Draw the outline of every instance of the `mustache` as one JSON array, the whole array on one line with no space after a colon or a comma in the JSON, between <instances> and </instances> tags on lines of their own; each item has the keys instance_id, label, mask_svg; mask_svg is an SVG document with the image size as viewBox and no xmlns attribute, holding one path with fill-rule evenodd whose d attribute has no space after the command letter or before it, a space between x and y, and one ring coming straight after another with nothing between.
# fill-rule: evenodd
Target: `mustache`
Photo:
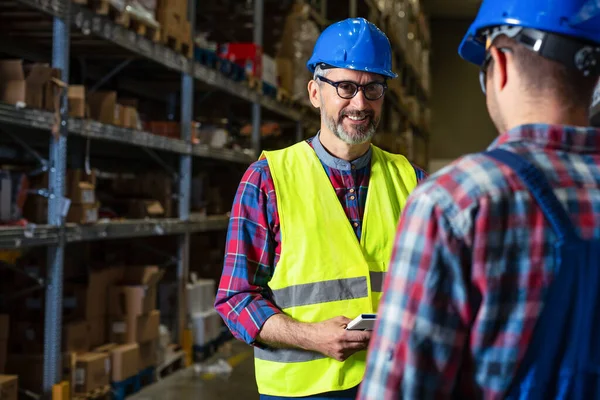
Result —
<instances>
[{"instance_id":1,"label":"mustache","mask_svg":"<svg viewBox=\"0 0 600 400\"><path fill-rule=\"evenodd\" d=\"M363 118L368 117L373 118L375 113L371 110L342 110L341 115L340 113L340 118L342 118L345 116L349 116L362 119Z\"/></svg>"}]
</instances>

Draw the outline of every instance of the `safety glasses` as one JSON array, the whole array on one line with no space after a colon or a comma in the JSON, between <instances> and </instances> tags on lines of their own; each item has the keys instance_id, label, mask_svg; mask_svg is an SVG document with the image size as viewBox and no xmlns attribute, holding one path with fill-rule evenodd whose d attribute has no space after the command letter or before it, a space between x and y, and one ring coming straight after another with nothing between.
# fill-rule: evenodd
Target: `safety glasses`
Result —
<instances>
[{"instance_id":1,"label":"safety glasses","mask_svg":"<svg viewBox=\"0 0 600 400\"><path fill-rule=\"evenodd\" d=\"M486 91L487 71L491 62L493 59L490 52L486 52L486 56L484 61L480 68L479 78L481 89L484 95L487 94ZM512 52L512 49L505 47L501 47L497 49L504 53L508 53Z\"/></svg>"},{"instance_id":2,"label":"safety glasses","mask_svg":"<svg viewBox=\"0 0 600 400\"><path fill-rule=\"evenodd\" d=\"M348 81L341 81L335 82L321 76L317 76L318 79L336 88L338 96L344 99L351 99L356 96L359 90L362 90L364 95L367 100L374 101L380 99L385 93L387 86L384 82L371 82L364 85L360 85L354 82Z\"/></svg>"}]
</instances>

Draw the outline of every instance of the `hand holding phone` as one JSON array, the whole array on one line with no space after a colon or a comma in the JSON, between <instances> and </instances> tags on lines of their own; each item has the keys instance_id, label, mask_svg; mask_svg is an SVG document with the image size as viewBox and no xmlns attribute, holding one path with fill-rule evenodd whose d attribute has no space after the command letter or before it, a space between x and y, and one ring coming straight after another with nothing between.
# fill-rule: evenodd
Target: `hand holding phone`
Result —
<instances>
[{"instance_id":1,"label":"hand holding phone","mask_svg":"<svg viewBox=\"0 0 600 400\"><path fill-rule=\"evenodd\" d=\"M373 331L376 320L376 314L361 314L358 316L347 325L346 330L360 330Z\"/></svg>"}]
</instances>

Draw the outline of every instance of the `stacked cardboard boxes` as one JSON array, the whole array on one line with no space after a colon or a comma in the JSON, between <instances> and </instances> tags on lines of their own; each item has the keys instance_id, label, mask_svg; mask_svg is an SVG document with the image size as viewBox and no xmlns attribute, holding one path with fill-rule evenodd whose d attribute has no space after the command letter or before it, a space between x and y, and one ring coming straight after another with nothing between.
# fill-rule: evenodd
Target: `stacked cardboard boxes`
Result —
<instances>
[{"instance_id":1,"label":"stacked cardboard boxes","mask_svg":"<svg viewBox=\"0 0 600 400\"><path fill-rule=\"evenodd\" d=\"M18 400L18 376L10 375L0 375L0 399L5 400Z\"/></svg>"},{"instance_id":2,"label":"stacked cardboard boxes","mask_svg":"<svg viewBox=\"0 0 600 400\"><path fill-rule=\"evenodd\" d=\"M119 285L111 286L109 290L109 342L117 344L128 344L137 343L139 347L138 369L143 370L156 365L160 322L160 312L156 309L157 299L157 285L164 273L157 267L151 266L149 267L134 267L125 269L123 282Z\"/></svg>"},{"instance_id":3,"label":"stacked cardboard boxes","mask_svg":"<svg viewBox=\"0 0 600 400\"><path fill-rule=\"evenodd\" d=\"M191 58L193 54L192 37L191 27L187 15L187 0L159 0L156 9L156 18L161 26L161 41L166 44L175 44L176 50L181 52L188 57Z\"/></svg>"},{"instance_id":4,"label":"stacked cardboard boxes","mask_svg":"<svg viewBox=\"0 0 600 400\"><path fill-rule=\"evenodd\" d=\"M121 382L140 373L139 362L140 358L139 345L135 343L119 345L112 343L94 349L94 352L108 355L110 362L110 382Z\"/></svg>"},{"instance_id":5,"label":"stacked cardboard boxes","mask_svg":"<svg viewBox=\"0 0 600 400\"><path fill-rule=\"evenodd\" d=\"M60 88L60 71L52 68L47 64L38 63L30 64L26 64L21 60L4 60L0 62L0 101L10 104L26 106L29 108L44 109L55 111L59 92L55 92L54 87Z\"/></svg>"}]
</instances>

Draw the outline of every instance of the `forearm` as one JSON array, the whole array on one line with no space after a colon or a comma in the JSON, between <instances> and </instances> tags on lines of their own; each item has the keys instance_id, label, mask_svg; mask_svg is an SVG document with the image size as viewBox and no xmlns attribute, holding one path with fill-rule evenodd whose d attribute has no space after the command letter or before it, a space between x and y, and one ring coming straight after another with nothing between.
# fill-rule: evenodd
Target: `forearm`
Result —
<instances>
[{"instance_id":1,"label":"forearm","mask_svg":"<svg viewBox=\"0 0 600 400\"><path fill-rule=\"evenodd\" d=\"M268 346L278 348L297 348L305 350L316 351L316 343L314 339L315 335L315 325L310 323L305 323L299 322L284 314L276 314L269 318L264 324L258 335L258 341Z\"/></svg>"}]
</instances>

